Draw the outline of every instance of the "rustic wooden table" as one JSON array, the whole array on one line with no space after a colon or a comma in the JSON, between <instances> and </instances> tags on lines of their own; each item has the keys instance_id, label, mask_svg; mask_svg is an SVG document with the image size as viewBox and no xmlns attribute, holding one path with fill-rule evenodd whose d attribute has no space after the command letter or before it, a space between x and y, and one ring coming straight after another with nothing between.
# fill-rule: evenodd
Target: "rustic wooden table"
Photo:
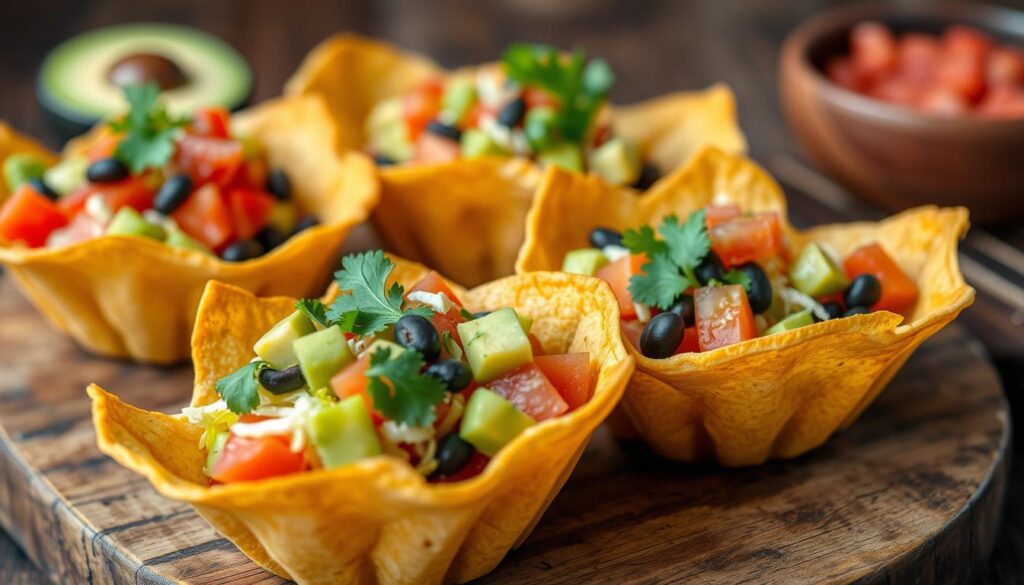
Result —
<instances>
[{"instance_id":1,"label":"rustic wooden table","mask_svg":"<svg viewBox=\"0 0 1024 585\"><path fill-rule=\"evenodd\" d=\"M34 73L46 50L64 38L93 27L131 21L168 21L196 25L228 40L246 56L256 71L255 101L274 96L306 52L319 40L338 30L351 30L388 39L435 57L445 65L458 65L493 59L507 43L517 40L545 41L564 46L581 46L608 59L620 80L612 96L617 102L628 102L677 88L698 88L719 80L731 84L738 96L743 126L749 138L752 155L767 166L786 186L795 223L803 225L843 219L870 218L879 215L807 165L797 153L780 112L775 83L777 51L781 39L798 21L833 3L821 0L745 0L693 1L531 0L439 0L428 3L415 0L355 1L306 0L285 6L274 0L156 0L144 3L127 0L12 0L0 9L7 30L0 37L0 69L3 73L3 89L0 93L0 118L33 135L49 137L34 98ZM1023 401L1014 397L1024 386L1024 227L1020 224L973 229L962 254L963 269L980 294L976 303L961 319L984 343L1000 371L1012 406L1019 412ZM1002 534L987 572L986 583L1014 583L1024 581L1024 507L1018 495L1024 485L1019 464L1011 472L1011 490ZM18 549L0 535L0 583L43 583L43 578L31 568ZM1024 2L1002 0L1003 4L1024 8Z\"/></svg>"}]
</instances>

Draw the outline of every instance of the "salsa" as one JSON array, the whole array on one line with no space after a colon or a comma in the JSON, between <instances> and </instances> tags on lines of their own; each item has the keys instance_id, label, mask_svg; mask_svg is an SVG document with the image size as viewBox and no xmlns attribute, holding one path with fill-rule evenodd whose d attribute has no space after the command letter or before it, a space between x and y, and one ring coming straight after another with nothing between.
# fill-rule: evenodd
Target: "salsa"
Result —
<instances>
[{"instance_id":1,"label":"salsa","mask_svg":"<svg viewBox=\"0 0 1024 585\"><path fill-rule=\"evenodd\" d=\"M203 445L207 454L206 472L214 483L230 483L345 466L363 459L382 455L401 458L432 482L465 480L482 472L490 458L529 427L580 408L591 398L590 353L547 355L531 332L532 320L509 307L472 314L440 276L432 272L407 291L400 285L384 284L395 265L379 251L347 256L335 278L342 294L328 306L313 298L297 302L296 310L266 332L255 344L253 360L216 383L220 401L182 410L189 421L204 428Z\"/></svg>"},{"instance_id":2,"label":"salsa","mask_svg":"<svg viewBox=\"0 0 1024 585\"><path fill-rule=\"evenodd\" d=\"M283 169L271 168L258 143L232 132L229 113L221 108L199 108L190 119L172 118L159 102L157 85L129 86L124 91L131 109L122 118L114 120L84 153L69 155L51 166L37 156L21 153L6 158L2 171L11 196L0 208L0 240L34 248L66 246L106 235L131 236L159 241L169 246L213 254L227 261L245 261L268 252L302 229L317 223L312 217L300 219L293 198L290 178Z\"/></svg>"},{"instance_id":3,"label":"salsa","mask_svg":"<svg viewBox=\"0 0 1024 585\"><path fill-rule=\"evenodd\" d=\"M661 359L682 353L705 352L759 337L811 326L822 321L884 310L903 314L912 309L919 294L915 283L895 262L878 241L863 245L838 262L825 246L811 241L790 259L780 218L775 212L747 213L731 205L710 206L689 215L684 222L674 215L666 216L656 230L648 225L620 233L608 227L595 228L590 235L590 247L569 251L563 261L562 271L596 276L608 282L619 302L624 336L646 357Z\"/></svg>"}]
</instances>

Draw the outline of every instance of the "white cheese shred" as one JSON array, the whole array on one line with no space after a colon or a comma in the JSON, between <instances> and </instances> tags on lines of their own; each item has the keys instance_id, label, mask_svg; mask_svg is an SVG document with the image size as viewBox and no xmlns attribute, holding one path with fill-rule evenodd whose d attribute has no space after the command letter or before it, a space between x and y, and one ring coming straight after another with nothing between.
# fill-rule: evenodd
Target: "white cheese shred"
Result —
<instances>
[{"instance_id":1,"label":"white cheese shred","mask_svg":"<svg viewBox=\"0 0 1024 585\"><path fill-rule=\"evenodd\" d=\"M428 306L436 312L446 314L457 306L450 300L444 292L432 293L424 291L414 291L409 293L406 297L408 301L418 302Z\"/></svg>"},{"instance_id":2,"label":"white cheese shred","mask_svg":"<svg viewBox=\"0 0 1024 585\"><path fill-rule=\"evenodd\" d=\"M822 305L809 296L791 287L787 287L782 290L782 295L787 305L787 315L793 311L788 310L791 305L797 305L811 311L819 320L824 321L829 319L829 315Z\"/></svg>"}]
</instances>

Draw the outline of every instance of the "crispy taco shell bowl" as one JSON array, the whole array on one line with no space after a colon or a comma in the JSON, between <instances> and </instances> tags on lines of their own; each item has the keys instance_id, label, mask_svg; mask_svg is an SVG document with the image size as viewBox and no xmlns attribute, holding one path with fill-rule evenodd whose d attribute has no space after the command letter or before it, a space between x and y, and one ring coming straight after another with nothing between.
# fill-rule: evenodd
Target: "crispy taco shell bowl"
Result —
<instances>
[{"instance_id":1,"label":"crispy taco shell bowl","mask_svg":"<svg viewBox=\"0 0 1024 585\"><path fill-rule=\"evenodd\" d=\"M972 303L975 291L965 283L958 266L957 245L969 226L965 208L920 207L878 222L820 226L801 233L786 222L786 204L781 189L765 171L747 159L709 147L641 199L588 178L551 170L547 173L528 218L526 240L517 261L517 272L558 269L567 250L586 245L588 231L600 225L619 229L657 223L670 212L682 217L711 203L737 203L742 211L779 211L791 256L807 242L818 242L841 258L866 242L879 241L917 285L920 299L906 317L885 311L827 321L701 353L685 353L661 360L645 358L628 341L625 345L637 361L637 369L610 423L619 435L643 439L659 454L677 460L715 459L726 466L756 465L770 458L793 458L824 443L835 431L851 424L895 375L914 350Z\"/></svg>"},{"instance_id":2,"label":"crispy taco shell bowl","mask_svg":"<svg viewBox=\"0 0 1024 585\"><path fill-rule=\"evenodd\" d=\"M429 484L404 461L382 455L330 471L316 471L253 482L211 486L203 473L206 452L198 447L201 430L180 417L138 410L95 386L89 387L100 449L122 464L148 478L161 495L188 503L259 565L302 584L464 582L491 571L512 547L524 541L574 467L591 433L607 416L621 396L635 364L619 338L617 304L608 286L596 279L552 272L508 277L466 292L455 288L470 310L509 306L534 319L533 330L549 352L590 351L593 395L587 404L568 414L533 426L500 451L479 476L457 483ZM216 401L215 381L250 360L253 343L269 327L294 309L293 298L258 298L238 288L215 282L209 284L201 303L192 347L197 379L191 404L201 405ZM422 266L398 259L391 279L410 286L428 271Z\"/></svg>"},{"instance_id":3,"label":"crispy taco shell bowl","mask_svg":"<svg viewBox=\"0 0 1024 585\"><path fill-rule=\"evenodd\" d=\"M381 204L373 213L373 222L391 251L439 270L461 284L472 286L510 274L523 237L523 222L542 172L527 159L470 159L438 164L388 166L380 169L382 187ZM321 93L340 127L338 149L362 151L366 145L365 119L379 101L404 93L425 80L444 76L446 72L429 60L383 43L342 33L323 42L310 53L285 88L286 95ZM714 144L730 152L744 152L747 143L737 124L735 100L728 87L717 85L703 91L674 93L637 104L613 109L616 132L636 144L643 158L665 172L678 166L705 144Z\"/></svg>"},{"instance_id":4,"label":"crispy taco shell bowl","mask_svg":"<svg viewBox=\"0 0 1024 585\"><path fill-rule=\"evenodd\" d=\"M233 264L203 253L172 247L143 238L105 236L65 247L32 249L0 243L0 259L23 292L54 326L63 331L88 350L107 357L125 358L154 363L175 363L189 358L189 340L199 299L208 280L216 279L265 295L281 294L308 295L322 289L341 242L350 229L367 218L380 193L372 162L360 153L338 153L333 148L336 129L321 100L313 96L282 99L233 115L232 126L260 142L272 166L283 168L292 177L294 196L299 205L319 218L322 224L300 233L272 251L256 259ZM35 151L38 147L0 123L0 160L16 152ZM104 131L100 130L68 144L68 150L79 151Z\"/></svg>"}]
</instances>

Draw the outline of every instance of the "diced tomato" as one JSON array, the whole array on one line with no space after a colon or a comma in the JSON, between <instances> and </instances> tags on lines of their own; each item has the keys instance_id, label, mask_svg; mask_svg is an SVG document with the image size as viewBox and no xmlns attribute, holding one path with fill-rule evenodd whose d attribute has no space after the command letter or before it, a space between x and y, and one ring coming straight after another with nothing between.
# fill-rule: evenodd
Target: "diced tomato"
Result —
<instances>
[{"instance_id":1,"label":"diced tomato","mask_svg":"<svg viewBox=\"0 0 1024 585\"><path fill-rule=\"evenodd\" d=\"M726 204L724 205L709 205L704 208L705 214L705 220L706 228L709 230L716 226L734 219L740 217L741 211L738 205L734 204Z\"/></svg>"},{"instance_id":2,"label":"diced tomato","mask_svg":"<svg viewBox=\"0 0 1024 585\"><path fill-rule=\"evenodd\" d=\"M855 68L860 74L869 77L878 77L892 70L896 63L896 42L891 32L883 25L877 22L865 22L855 26L852 30L850 36L852 61Z\"/></svg>"},{"instance_id":3,"label":"diced tomato","mask_svg":"<svg viewBox=\"0 0 1024 585\"><path fill-rule=\"evenodd\" d=\"M431 271L412 287L408 292L414 292L419 291L431 293L442 293L457 306L462 307L461 301L444 280L436 271Z\"/></svg>"},{"instance_id":4,"label":"diced tomato","mask_svg":"<svg viewBox=\"0 0 1024 585\"><path fill-rule=\"evenodd\" d=\"M569 407L570 411L580 407L588 401L590 396L590 355L588 351L579 353L544 356L535 356L534 362L547 379L558 391Z\"/></svg>"},{"instance_id":5,"label":"diced tomato","mask_svg":"<svg viewBox=\"0 0 1024 585\"><path fill-rule=\"evenodd\" d=\"M1021 50L1010 48L1000 48L992 51L988 56L986 63L986 77L989 84L994 85L1007 85L1024 84L1024 54Z\"/></svg>"},{"instance_id":6,"label":"diced tomato","mask_svg":"<svg viewBox=\"0 0 1024 585\"><path fill-rule=\"evenodd\" d=\"M230 483L242 481L250 481L291 474L305 470L309 466L302 452L296 453L291 451L288 438L283 436L272 436L257 438L248 438L231 435L225 443L215 462L211 476L216 481L223 483Z\"/></svg>"},{"instance_id":7,"label":"diced tomato","mask_svg":"<svg viewBox=\"0 0 1024 585\"><path fill-rule=\"evenodd\" d=\"M244 414L239 417L239 422L250 424L254 423L261 422L272 419L273 417L248 413L249 414Z\"/></svg>"},{"instance_id":8,"label":"diced tomato","mask_svg":"<svg viewBox=\"0 0 1024 585\"><path fill-rule=\"evenodd\" d=\"M773 257L784 251L781 223L776 212L762 212L750 217L740 217L713 227L709 232L713 248L727 268L749 261Z\"/></svg>"},{"instance_id":9,"label":"diced tomato","mask_svg":"<svg viewBox=\"0 0 1024 585\"><path fill-rule=\"evenodd\" d=\"M595 275L609 283L618 301L620 311L620 315L623 319L636 318L636 313L634 302L628 290L630 276L642 273L642 266L647 263L646 255L639 254L626 256L602 267L596 271Z\"/></svg>"},{"instance_id":10,"label":"diced tomato","mask_svg":"<svg viewBox=\"0 0 1024 585\"><path fill-rule=\"evenodd\" d=\"M203 107L195 110L191 127L191 131L196 135L217 138L229 138L229 113L227 109L218 107Z\"/></svg>"},{"instance_id":11,"label":"diced tomato","mask_svg":"<svg viewBox=\"0 0 1024 585\"><path fill-rule=\"evenodd\" d=\"M970 53L960 52L948 52L939 64L937 72L937 80L939 85L960 95L971 102L979 98L985 90L985 64L983 58Z\"/></svg>"},{"instance_id":12,"label":"diced tomato","mask_svg":"<svg viewBox=\"0 0 1024 585\"><path fill-rule=\"evenodd\" d=\"M446 313L435 312L431 322L438 332L439 336L443 336L447 332L457 344L462 347L461 337L458 332L457 325L466 321L465 317L463 317L459 308L454 308Z\"/></svg>"},{"instance_id":13,"label":"diced tomato","mask_svg":"<svg viewBox=\"0 0 1024 585\"><path fill-rule=\"evenodd\" d=\"M757 332L752 313L744 288L740 285L729 285L716 287L701 287L694 292L696 326L700 351L707 351L757 337Z\"/></svg>"},{"instance_id":14,"label":"diced tomato","mask_svg":"<svg viewBox=\"0 0 1024 585\"><path fill-rule=\"evenodd\" d=\"M930 82L937 64L941 56L941 49L938 41L927 35L916 33L907 33L898 42L897 68L902 77L913 83L924 84Z\"/></svg>"},{"instance_id":15,"label":"diced tomato","mask_svg":"<svg viewBox=\"0 0 1024 585\"><path fill-rule=\"evenodd\" d=\"M457 472L448 476L431 477L430 480L439 483L447 483L463 481L476 476L483 472L490 459L489 457L476 450L465 466Z\"/></svg>"},{"instance_id":16,"label":"diced tomato","mask_svg":"<svg viewBox=\"0 0 1024 585\"><path fill-rule=\"evenodd\" d=\"M456 141L430 132L422 132L416 143L416 149L414 158L416 162L423 163L442 163L457 160L461 154L460 144Z\"/></svg>"},{"instance_id":17,"label":"diced tomato","mask_svg":"<svg viewBox=\"0 0 1024 585\"><path fill-rule=\"evenodd\" d=\"M687 327L684 332L684 336L679 346L675 351L675 354L700 352L699 335L695 326L691 327Z\"/></svg>"},{"instance_id":18,"label":"diced tomato","mask_svg":"<svg viewBox=\"0 0 1024 585\"><path fill-rule=\"evenodd\" d=\"M993 47L994 43L989 36L976 29L961 25L956 25L948 28L943 37L943 42L948 52L966 55L979 59L983 58Z\"/></svg>"},{"instance_id":19,"label":"diced tomato","mask_svg":"<svg viewBox=\"0 0 1024 585\"><path fill-rule=\"evenodd\" d=\"M330 383L333 391L340 400L357 395L361 396L375 425L384 423L385 417L374 408L373 401L368 391L369 383L366 373L369 368L370 354L366 353L355 362L333 376Z\"/></svg>"},{"instance_id":20,"label":"diced tomato","mask_svg":"<svg viewBox=\"0 0 1024 585\"><path fill-rule=\"evenodd\" d=\"M834 57L827 62L825 69L826 75L835 83L840 86L853 91L860 91L864 88L865 82L859 71L854 67L850 58L846 57Z\"/></svg>"},{"instance_id":21,"label":"diced tomato","mask_svg":"<svg viewBox=\"0 0 1024 585\"><path fill-rule=\"evenodd\" d=\"M232 139L187 135L178 142L175 158L175 166L190 176L197 187L210 182L223 186L229 184L234 178L244 160L243 146L240 142Z\"/></svg>"},{"instance_id":22,"label":"diced tomato","mask_svg":"<svg viewBox=\"0 0 1024 585\"><path fill-rule=\"evenodd\" d=\"M101 197L114 214L123 207L130 207L140 212L152 207L154 195L153 191L148 188L142 176L131 176L120 181L107 183L86 183L60 200L57 205L65 213L68 218L73 218L83 210L89 197L96 194Z\"/></svg>"},{"instance_id":23,"label":"diced tomato","mask_svg":"<svg viewBox=\"0 0 1024 585\"><path fill-rule=\"evenodd\" d=\"M266 226L268 218L276 202L275 198L270 194L257 190L234 188L227 193L236 235L240 239L248 239L253 237Z\"/></svg>"},{"instance_id":24,"label":"diced tomato","mask_svg":"<svg viewBox=\"0 0 1024 585\"><path fill-rule=\"evenodd\" d=\"M417 141L430 121L434 119L440 111L443 86L439 79L427 81L403 97L403 111L409 135L413 141Z\"/></svg>"},{"instance_id":25,"label":"diced tomato","mask_svg":"<svg viewBox=\"0 0 1024 585\"><path fill-rule=\"evenodd\" d=\"M873 306L871 310L885 310L900 313L910 308L917 301L918 291L915 283L891 258L878 243L873 243L861 247L857 249L844 260L844 267L848 277L852 278L862 274L871 274L876 277L881 285L881 296L879 302Z\"/></svg>"},{"instance_id":26,"label":"diced tomato","mask_svg":"<svg viewBox=\"0 0 1024 585\"><path fill-rule=\"evenodd\" d=\"M529 341L531 345L532 352L534 357L541 356L545 355L545 351L541 342L537 336L530 332L527 336Z\"/></svg>"},{"instance_id":27,"label":"diced tomato","mask_svg":"<svg viewBox=\"0 0 1024 585\"><path fill-rule=\"evenodd\" d=\"M527 108L542 107L544 106L556 108L559 106L559 100L551 93L541 88L533 87L526 87L521 94L526 104Z\"/></svg>"},{"instance_id":28,"label":"diced tomato","mask_svg":"<svg viewBox=\"0 0 1024 585\"><path fill-rule=\"evenodd\" d=\"M534 363L523 365L488 383L487 388L500 395L511 403L518 409L537 421L541 421L556 417L566 412L569 407L557 390Z\"/></svg>"},{"instance_id":29,"label":"diced tomato","mask_svg":"<svg viewBox=\"0 0 1024 585\"><path fill-rule=\"evenodd\" d=\"M220 189L215 184L208 184L193 192L179 208L173 212L172 216L185 233L212 249L216 249L229 242L234 235L235 230L234 223L230 210L222 198Z\"/></svg>"},{"instance_id":30,"label":"diced tomato","mask_svg":"<svg viewBox=\"0 0 1024 585\"><path fill-rule=\"evenodd\" d=\"M243 161L231 184L235 186L259 190L264 190L269 172L266 162L261 159L252 159Z\"/></svg>"},{"instance_id":31,"label":"diced tomato","mask_svg":"<svg viewBox=\"0 0 1024 585\"><path fill-rule=\"evenodd\" d=\"M977 112L981 115L988 117L1024 117L1024 88L1005 86L997 86L990 91L979 105Z\"/></svg>"},{"instance_id":32,"label":"diced tomato","mask_svg":"<svg viewBox=\"0 0 1024 585\"><path fill-rule=\"evenodd\" d=\"M947 89L939 87L936 87L929 90L922 95L917 102L920 108L924 111L938 114L949 115L956 115L968 111L970 104L964 97L957 93Z\"/></svg>"},{"instance_id":33,"label":"diced tomato","mask_svg":"<svg viewBox=\"0 0 1024 585\"><path fill-rule=\"evenodd\" d=\"M58 207L50 199L34 190L31 186L24 184L0 207L0 239L9 242L24 242L27 246L35 248L44 246L51 233L67 224L68 220Z\"/></svg>"}]
</instances>

